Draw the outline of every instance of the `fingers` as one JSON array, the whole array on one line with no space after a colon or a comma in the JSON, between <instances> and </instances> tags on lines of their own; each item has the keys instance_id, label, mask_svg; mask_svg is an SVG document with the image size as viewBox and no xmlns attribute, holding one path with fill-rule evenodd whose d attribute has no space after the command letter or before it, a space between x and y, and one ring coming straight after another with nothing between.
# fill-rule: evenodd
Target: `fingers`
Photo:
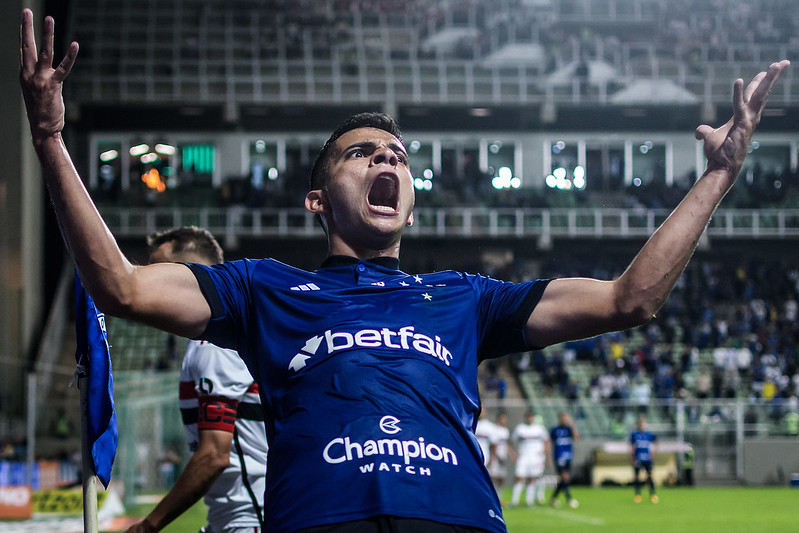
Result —
<instances>
[{"instance_id":1,"label":"fingers","mask_svg":"<svg viewBox=\"0 0 799 533\"><path fill-rule=\"evenodd\" d=\"M744 94L755 83L756 78L749 85L746 91L744 91L743 86L743 80L739 78L735 82L733 88L733 109L735 114L745 105Z\"/></svg>"},{"instance_id":2,"label":"fingers","mask_svg":"<svg viewBox=\"0 0 799 533\"><path fill-rule=\"evenodd\" d=\"M63 82L68 75L75 62L79 48L78 43L76 42L72 42L69 47L65 56L54 72L53 79L59 82Z\"/></svg>"},{"instance_id":3,"label":"fingers","mask_svg":"<svg viewBox=\"0 0 799 533\"><path fill-rule=\"evenodd\" d=\"M746 100L752 106L759 108L764 106L774 86L782 74L790 65L790 61L786 60L782 60L771 64L767 72L762 72L756 76L750 84L752 88L751 97Z\"/></svg>"},{"instance_id":4,"label":"fingers","mask_svg":"<svg viewBox=\"0 0 799 533\"><path fill-rule=\"evenodd\" d=\"M34 72L37 61L37 53L33 30L32 13L29 9L23 9L22 23L20 29L20 70L24 75L29 76Z\"/></svg>"},{"instance_id":5,"label":"fingers","mask_svg":"<svg viewBox=\"0 0 799 533\"><path fill-rule=\"evenodd\" d=\"M39 55L39 61L36 66L38 70L52 68L53 45L54 35L54 19L49 16L45 17L43 34L42 39L42 46Z\"/></svg>"},{"instance_id":6,"label":"fingers","mask_svg":"<svg viewBox=\"0 0 799 533\"><path fill-rule=\"evenodd\" d=\"M708 135L714 131L712 127L708 125L701 125L695 129L695 137L697 140L701 140L705 139Z\"/></svg>"},{"instance_id":7,"label":"fingers","mask_svg":"<svg viewBox=\"0 0 799 533\"><path fill-rule=\"evenodd\" d=\"M698 140L704 140L715 133L721 130L728 130L732 127L733 121L732 118L726 123L718 128L714 128L708 125L701 125L696 128L695 133L695 138Z\"/></svg>"},{"instance_id":8,"label":"fingers","mask_svg":"<svg viewBox=\"0 0 799 533\"><path fill-rule=\"evenodd\" d=\"M54 26L54 19L49 16L45 17L41 51L37 54L33 24L33 15L30 9L24 9L22 15L22 22L20 28L20 72L23 77L30 78L34 73L52 69L53 61ZM75 62L79 48L77 42L72 42L69 46L65 56L53 72L52 76L55 81L62 82L66 78Z\"/></svg>"},{"instance_id":9,"label":"fingers","mask_svg":"<svg viewBox=\"0 0 799 533\"><path fill-rule=\"evenodd\" d=\"M744 92L744 101L747 102L751 101L752 96L756 88L759 86L766 75L766 72L761 72L752 79L752 80L747 86ZM741 79L737 81L742 81Z\"/></svg>"}]
</instances>

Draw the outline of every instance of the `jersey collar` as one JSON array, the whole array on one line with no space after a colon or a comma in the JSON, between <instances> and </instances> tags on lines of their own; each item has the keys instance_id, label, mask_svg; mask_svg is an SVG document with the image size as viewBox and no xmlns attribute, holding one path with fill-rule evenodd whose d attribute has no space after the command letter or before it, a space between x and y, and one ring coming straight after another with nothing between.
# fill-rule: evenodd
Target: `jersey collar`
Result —
<instances>
[{"instance_id":1,"label":"jersey collar","mask_svg":"<svg viewBox=\"0 0 799 533\"><path fill-rule=\"evenodd\" d=\"M361 262L371 263L381 267L393 270L399 270L399 259L392 257L377 257L369 260L361 261L354 257L342 255L334 255L328 257L321 266L321 268L331 268L355 265Z\"/></svg>"}]
</instances>

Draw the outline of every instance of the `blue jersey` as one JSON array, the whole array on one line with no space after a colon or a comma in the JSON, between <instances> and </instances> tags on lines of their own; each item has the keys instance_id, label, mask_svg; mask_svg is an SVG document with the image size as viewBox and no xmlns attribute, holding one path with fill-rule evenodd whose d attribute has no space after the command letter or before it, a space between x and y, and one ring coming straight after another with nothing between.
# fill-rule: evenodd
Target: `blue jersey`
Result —
<instances>
[{"instance_id":1,"label":"blue jersey","mask_svg":"<svg viewBox=\"0 0 799 533\"><path fill-rule=\"evenodd\" d=\"M633 449L633 453L634 461L639 462L647 462L652 461L652 446L656 441L657 439L656 435L648 431L636 431L630 434L630 443Z\"/></svg>"},{"instance_id":2,"label":"blue jersey","mask_svg":"<svg viewBox=\"0 0 799 533\"><path fill-rule=\"evenodd\" d=\"M553 456L556 465L561 465L572 460L573 456L573 449L574 435L571 427L560 425L552 428L550 432L550 439L552 444Z\"/></svg>"},{"instance_id":3,"label":"blue jersey","mask_svg":"<svg viewBox=\"0 0 799 533\"><path fill-rule=\"evenodd\" d=\"M483 359L529 348L522 331L547 282L515 284L451 271L412 276L397 270L397 260L360 261L335 256L316 272L306 272L270 259L235 261L212 267L191 266L212 309L212 318L202 338L237 350L260 386L270 448L265 503L266 531L281 532L381 515L418 518L502 532L506 530L499 501L485 468L474 432L479 412L477 365Z\"/></svg>"}]
</instances>

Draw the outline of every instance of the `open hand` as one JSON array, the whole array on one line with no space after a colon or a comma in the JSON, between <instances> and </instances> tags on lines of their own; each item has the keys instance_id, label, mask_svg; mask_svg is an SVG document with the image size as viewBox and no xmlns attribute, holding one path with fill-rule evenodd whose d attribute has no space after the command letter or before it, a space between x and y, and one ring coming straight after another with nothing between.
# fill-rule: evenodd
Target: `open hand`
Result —
<instances>
[{"instance_id":1,"label":"open hand","mask_svg":"<svg viewBox=\"0 0 799 533\"><path fill-rule=\"evenodd\" d=\"M697 127L695 135L698 140L703 140L705 156L708 160L708 170L726 170L730 172L732 180L736 177L748 152L749 142L760 120L763 109L774 86L784 70L791 64L787 59L771 64L768 71L759 73L748 85L745 90L743 79L735 80L733 95L733 117L724 125L715 129L707 125Z\"/></svg>"},{"instance_id":2,"label":"open hand","mask_svg":"<svg viewBox=\"0 0 799 533\"><path fill-rule=\"evenodd\" d=\"M78 53L78 45L75 41L71 43L65 56L57 67L53 68L54 19L48 16L45 20L41 51L37 55L33 26L33 13L28 9L23 9L20 31L20 82L34 141L60 133L64 125L64 104L62 94L62 84L72 68Z\"/></svg>"}]
</instances>

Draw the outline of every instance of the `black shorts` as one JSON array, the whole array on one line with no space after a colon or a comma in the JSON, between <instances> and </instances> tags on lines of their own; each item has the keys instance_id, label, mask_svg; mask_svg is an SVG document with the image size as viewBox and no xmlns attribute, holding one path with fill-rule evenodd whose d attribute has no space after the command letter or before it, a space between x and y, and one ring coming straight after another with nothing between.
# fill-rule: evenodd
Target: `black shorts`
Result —
<instances>
[{"instance_id":1,"label":"black shorts","mask_svg":"<svg viewBox=\"0 0 799 533\"><path fill-rule=\"evenodd\" d=\"M635 461L633 467L634 467L634 471L637 475L642 469L648 473L651 473L653 469L653 465L652 461Z\"/></svg>"},{"instance_id":2,"label":"black shorts","mask_svg":"<svg viewBox=\"0 0 799 533\"><path fill-rule=\"evenodd\" d=\"M421 533L491 533L481 528L457 525L452 525L421 519L387 516L380 516L366 519L318 526L302 529L297 533Z\"/></svg>"}]
</instances>

